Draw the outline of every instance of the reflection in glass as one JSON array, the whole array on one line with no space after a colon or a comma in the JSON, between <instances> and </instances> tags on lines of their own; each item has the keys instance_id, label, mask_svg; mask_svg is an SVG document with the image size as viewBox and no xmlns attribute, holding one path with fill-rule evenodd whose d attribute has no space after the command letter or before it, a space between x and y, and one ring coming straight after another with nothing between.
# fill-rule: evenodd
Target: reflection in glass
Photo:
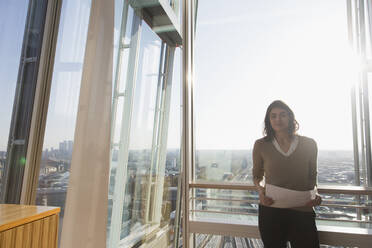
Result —
<instances>
[{"instance_id":1,"label":"reflection in glass","mask_svg":"<svg viewBox=\"0 0 372 248\"><path fill-rule=\"evenodd\" d=\"M175 238L174 233L180 162L180 67L180 50L176 54L176 61L173 66L175 48L168 48L143 20L140 26L135 25L138 17L129 16L128 24L133 17L132 37L128 37L126 44L130 43L129 49L124 49L121 55L124 62L116 70L120 76L115 83L118 90L114 95L119 96L113 102L113 119L112 154L109 196L109 207L108 244L115 246L116 238L120 235L120 246L131 247L145 243L151 246L156 244L159 248L172 245ZM123 161L125 149L122 132L126 132L127 125L130 125L128 155L128 159ZM138 59L131 55L135 50L136 37L139 32L140 34ZM128 81L131 77L125 74L134 73L126 68L137 68L135 82ZM125 190L124 200L122 204L116 197L122 186ZM118 209L122 211L120 229L117 234L118 218L112 216L120 216ZM131 85L134 84L133 102L129 101ZM125 175L116 175L123 167ZM132 112L131 116L121 116L129 112ZM123 98L121 93L125 88L126 93ZM153 239L155 234L159 234L158 239ZM129 6L129 12L131 16L132 10ZM134 66L138 62L138 67Z\"/></svg>"},{"instance_id":2,"label":"reflection in glass","mask_svg":"<svg viewBox=\"0 0 372 248\"><path fill-rule=\"evenodd\" d=\"M128 173L126 185L126 195L123 210L123 222L121 234L121 240L131 234L134 240L141 238L146 233L146 229L150 227L149 219L149 197L151 193L148 188L153 173L151 169L151 161L154 120L159 67L160 55L161 41L150 29L147 25L143 25L140 47L139 64L133 106L129 149L128 168Z\"/></svg>"}]
</instances>

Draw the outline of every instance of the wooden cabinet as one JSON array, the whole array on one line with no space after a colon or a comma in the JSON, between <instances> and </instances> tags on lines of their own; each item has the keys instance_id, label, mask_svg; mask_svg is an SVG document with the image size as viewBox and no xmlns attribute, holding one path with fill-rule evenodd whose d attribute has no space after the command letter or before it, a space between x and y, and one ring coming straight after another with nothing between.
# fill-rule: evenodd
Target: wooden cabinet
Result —
<instances>
[{"instance_id":1,"label":"wooden cabinet","mask_svg":"<svg viewBox=\"0 0 372 248\"><path fill-rule=\"evenodd\" d=\"M56 207L35 206L23 205L0 204L0 248L58 248L58 226L60 209Z\"/></svg>"}]
</instances>

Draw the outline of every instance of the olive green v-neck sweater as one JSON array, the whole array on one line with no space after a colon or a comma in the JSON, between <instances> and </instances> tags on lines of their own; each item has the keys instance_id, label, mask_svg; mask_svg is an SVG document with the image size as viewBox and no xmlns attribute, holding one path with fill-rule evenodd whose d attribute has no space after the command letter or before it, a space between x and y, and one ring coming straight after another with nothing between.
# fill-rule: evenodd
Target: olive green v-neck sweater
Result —
<instances>
[{"instance_id":1,"label":"olive green v-neck sweater","mask_svg":"<svg viewBox=\"0 0 372 248\"><path fill-rule=\"evenodd\" d=\"M313 190L317 183L317 147L316 143L313 139L303 136L299 136L299 141L297 147L292 154L286 157L277 150L271 141L267 142L263 138L256 141L254 145L253 154L253 179L261 181L265 176L265 183L293 190L302 191Z\"/></svg>"}]
</instances>

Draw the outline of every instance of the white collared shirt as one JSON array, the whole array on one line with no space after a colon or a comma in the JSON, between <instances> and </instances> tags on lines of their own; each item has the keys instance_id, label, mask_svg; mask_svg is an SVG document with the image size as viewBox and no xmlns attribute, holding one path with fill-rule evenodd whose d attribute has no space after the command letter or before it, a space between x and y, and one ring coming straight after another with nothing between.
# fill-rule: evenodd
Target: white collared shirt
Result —
<instances>
[{"instance_id":1,"label":"white collared shirt","mask_svg":"<svg viewBox=\"0 0 372 248\"><path fill-rule=\"evenodd\" d=\"M273 142L273 144L278 151L283 155L287 157L291 155L295 150L296 149L299 142L299 139L297 135L295 135L294 138L291 143L289 150L286 152L284 152L281 148L279 144L275 138L274 136L274 138L272 142Z\"/></svg>"}]
</instances>

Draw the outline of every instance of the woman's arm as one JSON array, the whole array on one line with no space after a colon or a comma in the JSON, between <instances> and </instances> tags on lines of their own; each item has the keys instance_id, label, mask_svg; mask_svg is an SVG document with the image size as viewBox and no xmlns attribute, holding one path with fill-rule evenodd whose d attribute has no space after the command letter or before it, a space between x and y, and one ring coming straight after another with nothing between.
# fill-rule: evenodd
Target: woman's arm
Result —
<instances>
[{"instance_id":1,"label":"woman's arm","mask_svg":"<svg viewBox=\"0 0 372 248\"><path fill-rule=\"evenodd\" d=\"M310 161L310 171L309 178L310 188L312 188L315 190L316 190L317 182L317 159L318 151L316 142L313 139L313 144L312 155ZM310 206L311 207L320 205L322 201L322 199L319 195L317 193L315 199L312 200L307 203L306 206Z\"/></svg>"},{"instance_id":2,"label":"woman's arm","mask_svg":"<svg viewBox=\"0 0 372 248\"><path fill-rule=\"evenodd\" d=\"M263 179L264 173L263 160L261 154L260 147L258 141L256 141L254 145L252 158L253 156L253 167L252 171L253 177L253 182L256 187L258 192L259 192L259 196L260 204L268 206L273 204L275 202L270 198L265 196L265 189L264 187L260 185L260 183Z\"/></svg>"},{"instance_id":3,"label":"woman's arm","mask_svg":"<svg viewBox=\"0 0 372 248\"><path fill-rule=\"evenodd\" d=\"M260 188L260 182L262 181L264 174L263 160L261 154L261 150L260 146L259 141L256 141L253 148L253 152L252 156L253 160L253 166L252 170L253 178L254 185L258 188L258 191Z\"/></svg>"},{"instance_id":4,"label":"woman's arm","mask_svg":"<svg viewBox=\"0 0 372 248\"><path fill-rule=\"evenodd\" d=\"M309 168L310 168L309 173L309 178L310 188L315 188L317 184L317 159L318 151L316 142L313 139L312 141L313 143L311 152L312 154L310 159L310 163Z\"/></svg>"}]
</instances>

